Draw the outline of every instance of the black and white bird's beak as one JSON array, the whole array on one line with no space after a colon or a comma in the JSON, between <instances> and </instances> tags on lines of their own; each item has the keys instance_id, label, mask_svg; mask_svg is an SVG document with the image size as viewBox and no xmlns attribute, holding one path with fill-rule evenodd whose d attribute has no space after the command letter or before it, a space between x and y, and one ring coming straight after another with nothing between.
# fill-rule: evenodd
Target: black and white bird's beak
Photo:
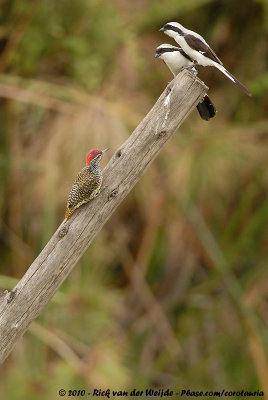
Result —
<instances>
[{"instance_id":1,"label":"black and white bird's beak","mask_svg":"<svg viewBox=\"0 0 268 400\"><path fill-rule=\"evenodd\" d=\"M155 58L159 58L161 55L161 53L156 52L155 54Z\"/></svg>"},{"instance_id":2,"label":"black and white bird's beak","mask_svg":"<svg viewBox=\"0 0 268 400\"><path fill-rule=\"evenodd\" d=\"M159 29L160 32L164 32L166 29L167 28L163 27Z\"/></svg>"},{"instance_id":3,"label":"black and white bird's beak","mask_svg":"<svg viewBox=\"0 0 268 400\"><path fill-rule=\"evenodd\" d=\"M107 152L109 149L110 148L107 148L103 150L102 151L103 154Z\"/></svg>"}]
</instances>

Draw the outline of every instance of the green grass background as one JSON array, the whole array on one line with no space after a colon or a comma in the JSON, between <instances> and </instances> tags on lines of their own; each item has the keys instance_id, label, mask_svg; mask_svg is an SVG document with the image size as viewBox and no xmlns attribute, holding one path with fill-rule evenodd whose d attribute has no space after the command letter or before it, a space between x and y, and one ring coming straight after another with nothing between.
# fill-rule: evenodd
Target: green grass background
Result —
<instances>
[{"instance_id":1,"label":"green grass background","mask_svg":"<svg viewBox=\"0 0 268 400\"><path fill-rule=\"evenodd\" d=\"M111 148L106 160L130 134L150 109L172 76L162 61L154 58L154 50L159 44L173 41L157 30L167 21L177 21L203 35L230 71L248 87L254 97L249 98L220 72L210 68L199 68L199 75L210 88L209 94L218 109L216 117L208 122L202 121L195 109L136 186L107 223L58 292L20 341L0 370L0 397L7 400L57 399L59 389L142 389L147 387L200 390L263 390L268 398L267 332L268 246L267 222L268 216L268 163L267 100L268 84L267 61L268 0L113 0L34 0L0 0L0 287L12 289L63 220L67 196L76 173L83 167L86 152L91 148Z\"/></svg>"}]
</instances>

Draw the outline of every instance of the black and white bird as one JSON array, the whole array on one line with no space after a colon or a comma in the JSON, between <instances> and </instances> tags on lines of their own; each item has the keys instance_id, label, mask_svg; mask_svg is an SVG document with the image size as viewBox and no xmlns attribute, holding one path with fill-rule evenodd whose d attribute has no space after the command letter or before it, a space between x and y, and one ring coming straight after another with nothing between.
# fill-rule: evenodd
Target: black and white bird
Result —
<instances>
[{"instance_id":1,"label":"black and white bird","mask_svg":"<svg viewBox=\"0 0 268 400\"><path fill-rule=\"evenodd\" d=\"M183 27L182 25L176 22L169 22L163 26L160 30L175 40L189 57L195 62L195 65L207 66L211 66L215 67L219 70L242 89L249 97L251 94L245 86L239 81L229 72L226 69L223 65L221 61L216 55L215 53L206 42L203 37L196 33Z\"/></svg>"},{"instance_id":2,"label":"black and white bird","mask_svg":"<svg viewBox=\"0 0 268 400\"><path fill-rule=\"evenodd\" d=\"M197 72L194 66L194 62L181 48L168 44L163 44L158 46L156 50L155 57L160 58L164 61L170 70L173 74L175 76L185 68L190 69L196 74ZM197 104L197 109L202 119L208 120L216 115L216 109L214 105L206 94L203 99Z\"/></svg>"}]
</instances>

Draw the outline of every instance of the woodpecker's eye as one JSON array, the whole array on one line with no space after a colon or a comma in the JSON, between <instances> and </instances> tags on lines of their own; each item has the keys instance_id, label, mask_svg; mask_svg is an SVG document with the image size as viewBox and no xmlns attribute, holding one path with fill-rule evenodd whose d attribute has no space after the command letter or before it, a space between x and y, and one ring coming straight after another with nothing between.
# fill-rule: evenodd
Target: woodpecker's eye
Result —
<instances>
[{"instance_id":1,"label":"woodpecker's eye","mask_svg":"<svg viewBox=\"0 0 268 400\"><path fill-rule=\"evenodd\" d=\"M94 158L101 154L98 150L95 150L91 152L90 155L93 159Z\"/></svg>"}]
</instances>

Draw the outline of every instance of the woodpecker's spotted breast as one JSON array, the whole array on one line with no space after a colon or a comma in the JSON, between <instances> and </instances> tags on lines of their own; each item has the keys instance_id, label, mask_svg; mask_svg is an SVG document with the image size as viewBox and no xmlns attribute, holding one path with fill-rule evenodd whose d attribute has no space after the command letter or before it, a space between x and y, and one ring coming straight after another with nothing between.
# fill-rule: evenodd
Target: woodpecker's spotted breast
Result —
<instances>
[{"instance_id":1,"label":"woodpecker's spotted breast","mask_svg":"<svg viewBox=\"0 0 268 400\"><path fill-rule=\"evenodd\" d=\"M105 151L95 150L91 150L87 155L87 165L78 174L75 180L68 197L67 204L67 208L65 213L65 217L66 221L70 218L73 213L75 209L95 198L99 193L102 183L102 172L99 165L102 156Z\"/></svg>"}]
</instances>

